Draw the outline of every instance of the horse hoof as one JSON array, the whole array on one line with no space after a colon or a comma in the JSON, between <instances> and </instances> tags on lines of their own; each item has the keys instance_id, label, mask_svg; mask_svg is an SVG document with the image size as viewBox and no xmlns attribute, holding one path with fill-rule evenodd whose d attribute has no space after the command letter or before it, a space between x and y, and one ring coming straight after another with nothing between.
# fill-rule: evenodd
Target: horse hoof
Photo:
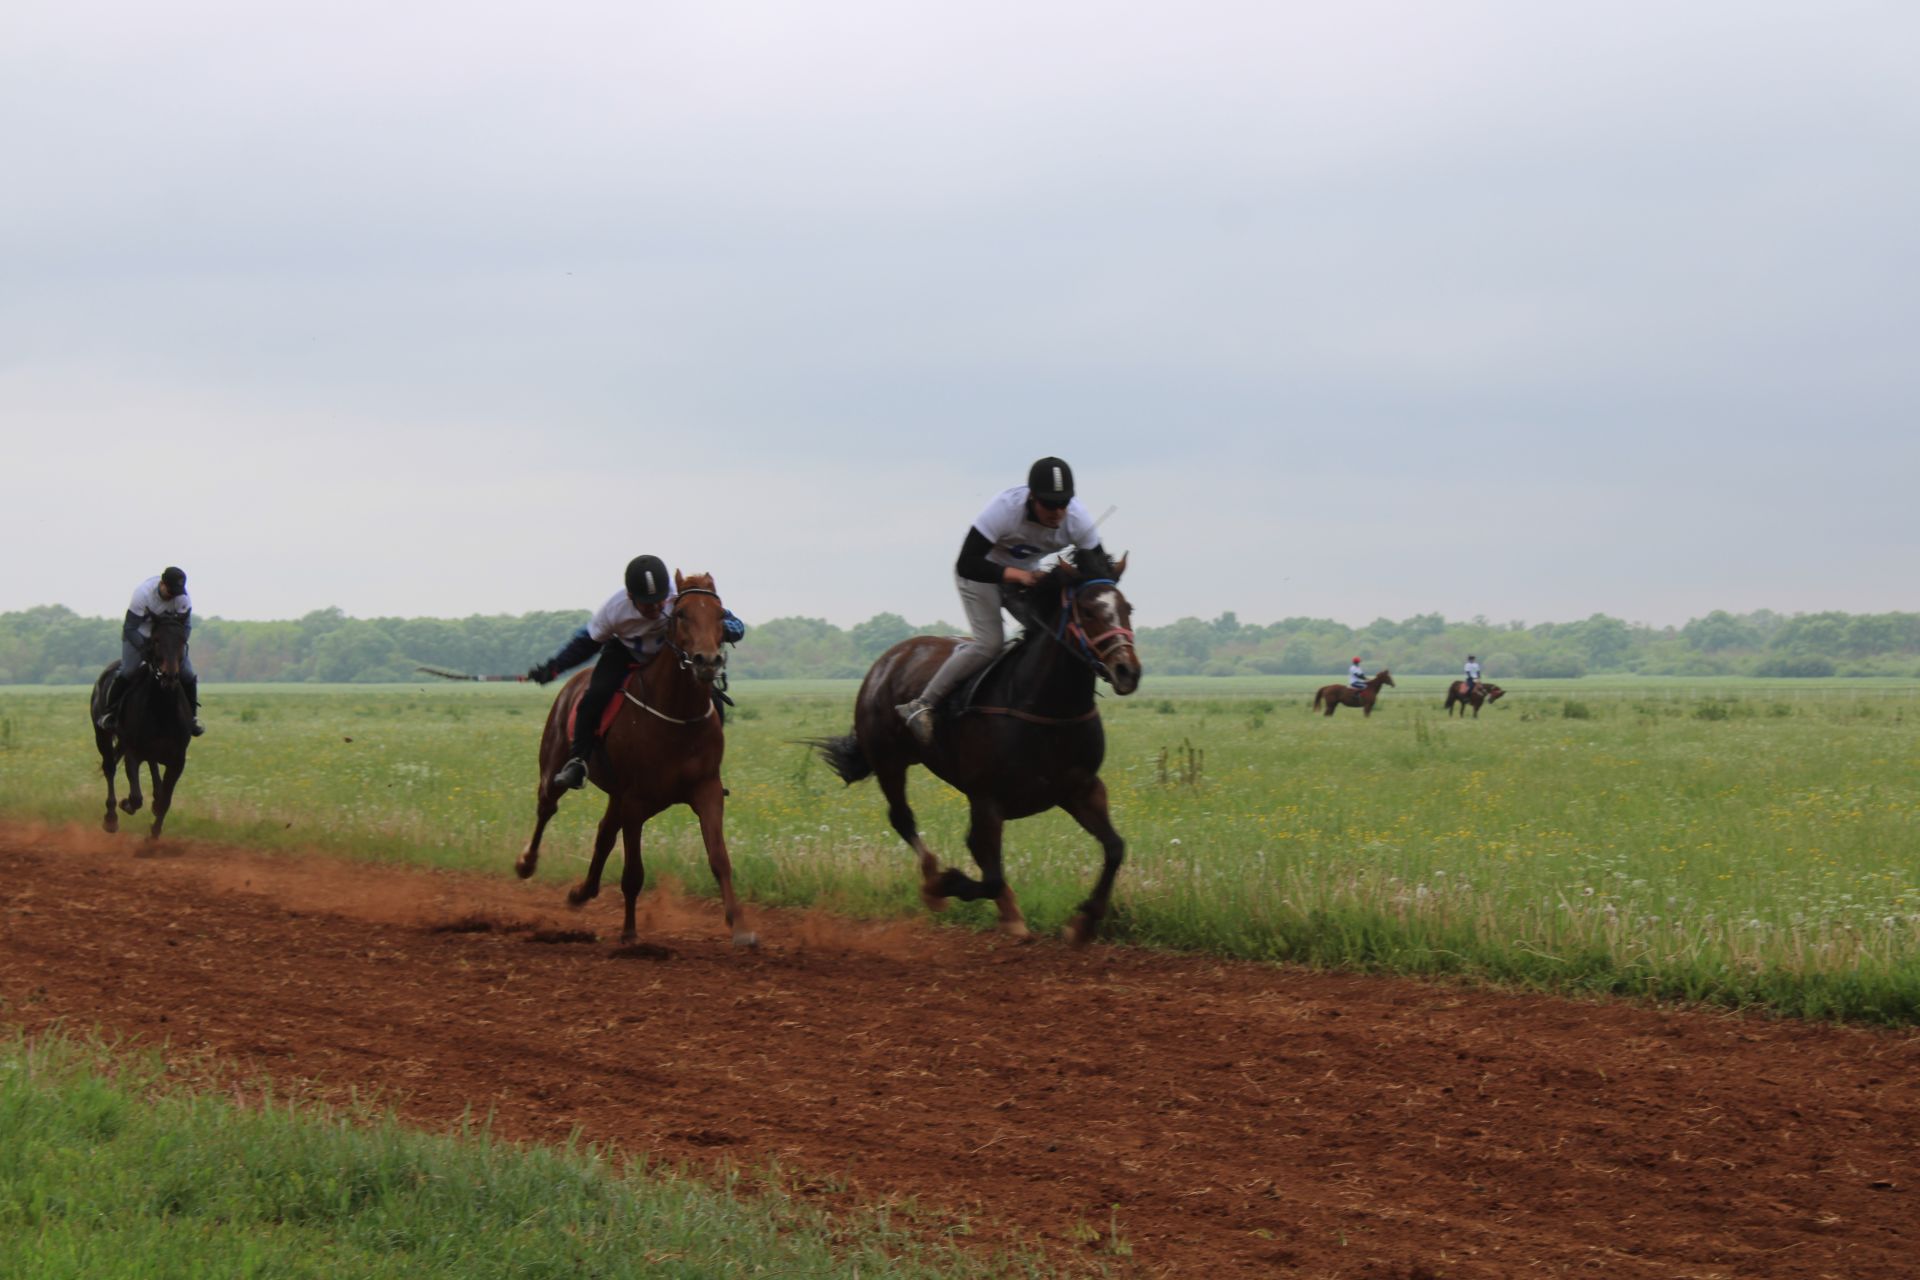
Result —
<instances>
[{"instance_id":1,"label":"horse hoof","mask_svg":"<svg viewBox=\"0 0 1920 1280\"><path fill-rule=\"evenodd\" d=\"M588 892L584 886L576 885L567 892L566 899L569 906L579 908L596 896L598 892ZM629 937L626 941L632 941Z\"/></svg>"},{"instance_id":2,"label":"horse hoof","mask_svg":"<svg viewBox=\"0 0 1920 1280\"><path fill-rule=\"evenodd\" d=\"M920 893L923 903L929 911L935 914L943 913L947 908L949 902L948 898L932 890L923 888Z\"/></svg>"},{"instance_id":3,"label":"horse hoof","mask_svg":"<svg viewBox=\"0 0 1920 1280\"><path fill-rule=\"evenodd\" d=\"M141 806L140 802L132 799L124 799L119 802L119 807L121 811L130 814L136 813Z\"/></svg>"},{"instance_id":4,"label":"horse hoof","mask_svg":"<svg viewBox=\"0 0 1920 1280\"><path fill-rule=\"evenodd\" d=\"M105 832L111 834L117 833L119 826L116 816L110 812L103 821L102 825Z\"/></svg>"},{"instance_id":5,"label":"horse hoof","mask_svg":"<svg viewBox=\"0 0 1920 1280\"><path fill-rule=\"evenodd\" d=\"M537 864L537 859L531 859L525 855L515 861L514 868L517 877L521 879L528 879L534 874Z\"/></svg>"},{"instance_id":6,"label":"horse hoof","mask_svg":"<svg viewBox=\"0 0 1920 1280\"><path fill-rule=\"evenodd\" d=\"M732 940L733 944L736 948L750 949L758 949L760 943L756 932L743 930L734 932Z\"/></svg>"},{"instance_id":7,"label":"horse hoof","mask_svg":"<svg viewBox=\"0 0 1920 1280\"><path fill-rule=\"evenodd\" d=\"M1084 948L1093 940L1093 925L1084 913L1077 913L1063 926L1062 937L1070 945L1076 948Z\"/></svg>"},{"instance_id":8,"label":"horse hoof","mask_svg":"<svg viewBox=\"0 0 1920 1280\"><path fill-rule=\"evenodd\" d=\"M1023 920L1002 921L998 927L1002 934L1014 940L1022 942L1030 942L1034 940L1031 930Z\"/></svg>"}]
</instances>

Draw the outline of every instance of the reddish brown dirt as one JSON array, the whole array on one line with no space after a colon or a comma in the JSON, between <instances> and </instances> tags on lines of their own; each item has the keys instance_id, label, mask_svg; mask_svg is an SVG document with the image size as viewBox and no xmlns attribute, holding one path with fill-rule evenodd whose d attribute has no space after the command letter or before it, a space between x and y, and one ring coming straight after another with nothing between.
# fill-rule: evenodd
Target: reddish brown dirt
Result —
<instances>
[{"instance_id":1,"label":"reddish brown dirt","mask_svg":"<svg viewBox=\"0 0 1920 1280\"><path fill-rule=\"evenodd\" d=\"M651 894L643 954L616 957L617 891L574 915L553 885L493 877L418 873L172 842L143 857L127 838L0 825L0 1019L33 1028L103 1026L328 1096L375 1090L414 1123L443 1128L472 1108L514 1139L584 1138L703 1166L773 1162L865 1203L909 1198L974 1219L988 1245L1019 1231L1066 1264L1101 1262L1123 1275L1438 1278L1586 1275L1613 1277L1912 1277L1920 1267L1920 1035L1542 998L1095 947L1025 946L918 923L863 927L817 915L760 913L762 951L735 952L712 904ZM1131 1255L1115 1256L1098 1237L1116 1217ZM534 941L587 929L601 942Z\"/></svg>"}]
</instances>

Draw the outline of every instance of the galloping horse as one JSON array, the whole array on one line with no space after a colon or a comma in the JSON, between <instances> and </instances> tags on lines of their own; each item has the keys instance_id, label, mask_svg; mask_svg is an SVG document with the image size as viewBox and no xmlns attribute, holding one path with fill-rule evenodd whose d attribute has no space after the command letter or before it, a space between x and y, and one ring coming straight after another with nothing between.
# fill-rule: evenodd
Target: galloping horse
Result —
<instances>
[{"instance_id":1,"label":"galloping horse","mask_svg":"<svg viewBox=\"0 0 1920 1280\"><path fill-rule=\"evenodd\" d=\"M587 875L566 894L576 908L599 894L602 873L617 833L623 840L624 944L636 939L636 901L643 885L642 828L648 819L674 804L685 804L695 812L735 945L758 945L734 892L730 859L723 833L724 791L720 777L725 737L714 699L714 683L725 669L723 607L710 575L683 576L675 571L676 596L664 646L640 669L638 691L623 689L615 717L589 763L588 779L610 797L597 831ZM568 720L592 674L588 667L569 679L556 696L542 735L535 831L514 867L521 879L531 876L537 867L541 837L562 795L551 779L570 752Z\"/></svg>"},{"instance_id":2,"label":"galloping horse","mask_svg":"<svg viewBox=\"0 0 1920 1280\"><path fill-rule=\"evenodd\" d=\"M1495 702L1506 692L1500 686L1484 681L1480 682L1472 692L1467 691L1465 680L1456 680L1450 685L1444 707L1451 718L1457 703L1460 707L1460 714L1464 718L1468 706L1472 707L1476 719L1483 702L1490 703Z\"/></svg>"},{"instance_id":3,"label":"galloping horse","mask_svg":"<svg viewBox=\"0 0 1920 1280\"><path fill-rule=\"evenodd\" d=\"M1395 686L1389 670L1383 669L1368 681L1364 688L1357 689L1341 684L1331 684L1320 688L1316 693L1311 710L1319 710L1324 703L1326 716L1331 717L1340 705L1355 706L1363 708L1363 716L1370 716L1382 686Z\"/></svg>"},{"instance_id":4,"label":"galloping horse","mask_svg":"<svg viewBox=\"0 0 1920 1280\"><path fill-rule=\"evenodd\" d=\"M107 710L107 695L120 663L110 663L98 678L88 705L107 789L103 829L111 834L119 829L115 801L115 766L124 760L129 792L118 808L130 815L143 806L139 770L144 763L153 786L153 820L148 839L159 839L191 741L193 705L179 676L188 641L184 615L160 614L155 616L146 657L125 688L115 730L99 729L98 720Z\"/></svg>"},{"instance_id":5,"label":"galloping horse","mask_svg":"<svg viewBox=\"0 0 1920 1280\"><path fill-rule=\"evenodd\" d=\"M1104 755L1104 731L1094 699L1096 673L1124 697L1136 689L1142 673L1130 624L1130 606L1117 586L1126 564L1097 549L1081 554L1078 565L1064 561L1026 595L1027 627L1021 642L981 676L962 712L940 709L931 743L922 749L894 710L917 693L962 640L950 637L914 637L891 648L875 662L858 692L853 733L811 743L847 784L874 775L888 803L890 825L918 855L922 900L932 911L944 910L948 898L995 901L1002 932L1024 939L1029 932L1002 870L1003 824L1059 806L1100 842L1104 860L1098 882L1063 931L1075 946L1092 941L1104 916L1126 846L1109 818L1107 791L1098 774ZM921 836L906 797L906 771L918 762L969 797L971 822L966 842L981 873L979 881L942 864Z\"/></svg>"}]
</instances>

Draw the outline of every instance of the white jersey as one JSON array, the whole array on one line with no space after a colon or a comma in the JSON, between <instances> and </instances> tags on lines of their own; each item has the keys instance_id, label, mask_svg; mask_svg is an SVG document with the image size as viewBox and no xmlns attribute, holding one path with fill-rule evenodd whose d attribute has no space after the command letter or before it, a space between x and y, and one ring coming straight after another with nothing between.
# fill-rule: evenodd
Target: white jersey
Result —
<instances>
[{"instance_id":1,"label":"white jersey","mask_svg":"<svg viewBox=\"0 0 1920 1280\"><path fill-rule=\"evenodd\" d=\"M163 599L159 592L161 576L155 575L141 583L134 591L127 611L139 619L138 634L143 638L151 638L152 618L166 614L188 614L192 608L190 595L184 591L170 599Z\"/></svg>"},{"instance_id":2,"label":"white jersey","mask_svg":"<svg viewBox=\"0 0 1920 1280\"><path fill-rule=\"evenodd\" d=\"M1026 509L1030 491L1025 485L1008 489L994 497L972 524L992 545L986 555L987 560L1005 567L1031 568L1041 557L1070 548L1092 550L1100 545L1098 532L1087 509L1077 498L1069 500L1065 518L1059 528L1049 528L1030 519Z\"/></svg>"},{"instance_id":3,"label":"white jersey","mask_svg":"<svg viewBox=\"0 0 1920 1280\"><path fill-rule=\"evenodd\" d=\"M1363 687L1367 682L1367 677L1361 664L1355 663L1350 668L1350 685L1354 687Z\"/></svg>"},{"instance_id":4,"label":"white jersey","mask_svg":"<svg viewBox=\"0 0 1920 1280\"><path fill-rule=\"evenodd\" d=\"M1470 661L1464 665L1465 675L1469 678L1477 681L1481 673L1481 665L1477 662Z\"/></svg>"},{"instance_id":5,"label":"white jersey","mask_svg":"<svg viewBox=\"0 0 1920 1280\"><path fill-rule=\"evenodd\" d=\"M608 639L618 637L641 659L650 657L663 646L677 596L671 589L658 617L648 618L642 615L622 589L608 599L593 615L587 627L589 637L595 642L604 644Z\"/></svg>"}]
</instances>

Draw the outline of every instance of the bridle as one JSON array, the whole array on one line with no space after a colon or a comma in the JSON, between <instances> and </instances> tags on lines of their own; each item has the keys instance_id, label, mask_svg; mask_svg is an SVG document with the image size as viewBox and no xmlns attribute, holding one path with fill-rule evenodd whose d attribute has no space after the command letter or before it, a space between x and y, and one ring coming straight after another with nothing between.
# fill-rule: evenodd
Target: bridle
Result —
<instances>
[{"instance_id":1,"label":"bridle","mask_svg":"<svg viewBox=\"0 0 1920 1280\"><path fill-rule=\"evenodd\" d=\"M1113 677L1107 660L1122 647L1133 648L1135 635L1132 629L1117 625L1097 635L1089 635L1080 616L1080 593L1088 588L1105 585L1117 588L1117 579L1097 578L1067 583L1062 585L1062 606L1057 630L1050 635L1079 660L1110 681Z\"/></svg>"},{"instance_id":2,"label":"bridle","mask_svg":"<svg viewBox=\"0 0 1920 1280\"><path fill-rule=\"evenodd\" d=\"M664 639L665 646L673 652L681 670L691 670L694 665L693 658L676 642L676 628L683 617L676 608L669 622ZM720 603L719 594L713 589L691 587L680 590L675 599L684 599L689 596L700 595L710 596ZM719 688L725 690L725 651L723 647L720 660Z\"/></svg>"}]
</instances>

